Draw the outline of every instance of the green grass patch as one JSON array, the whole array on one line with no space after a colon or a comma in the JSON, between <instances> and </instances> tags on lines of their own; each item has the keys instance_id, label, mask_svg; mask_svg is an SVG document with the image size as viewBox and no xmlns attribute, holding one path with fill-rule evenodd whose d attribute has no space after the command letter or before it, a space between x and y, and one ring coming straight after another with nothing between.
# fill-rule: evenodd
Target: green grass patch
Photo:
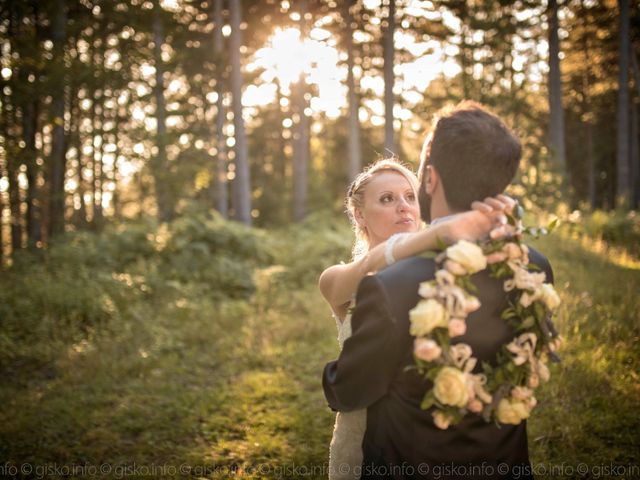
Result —
<instances>
[{"instance_id":1,"label":"green grass patch","mask_svg":"<svg viewBox=\"0 0 640 480\"><path fill-rule=\"evenodd\" d=\"M243 475L250 478L326 478L326 466L334 416L326 406L321 387L322 366L338 354L335 325L317 290L315 281L323 266L349 257L350 231L340 224L321 225L260 234L264 244L269 244L270 266L255 265L250 283L251 297L233 298L209 290L219 279L203 271L194 284L175 276L176 269L184 275L184 267L156 259L149 249L146 259L132 258L104 281L115 281L109 295L116 298L114 310L87 308L100 320L79 334L66 336L45 355L34 349L29 356L24 345L4 360L0 394L0 465L111 465L110 479L127 472L127 478L164 477L221 478ZM537 478L593 478L597 465L640 465L640 322L640 270L613 260L605 253L592 251L577 240L556 235L535 242L553 263L556 283L564 303L556 320L565 340L561 364L553 367L551 383L541 388L540 403L529 422L532 463L549 466L588 464L592 470L588 476L560 469ZM216 255L214 247L191 247L187 242L178 247L182 255ZM206 245L209 234L186 222L180 235L195 236ZM37 325L43 311L33 312L27 303L19 307L32 314L28 320ZM106 293L90 290L83 302ZM34 345L47 345L45 336ZM68 312L86 311L78 305ZM77 305L62 298L62 305ZM14 339L5 333L4 342Z\"/></svg>"}]
</instances>

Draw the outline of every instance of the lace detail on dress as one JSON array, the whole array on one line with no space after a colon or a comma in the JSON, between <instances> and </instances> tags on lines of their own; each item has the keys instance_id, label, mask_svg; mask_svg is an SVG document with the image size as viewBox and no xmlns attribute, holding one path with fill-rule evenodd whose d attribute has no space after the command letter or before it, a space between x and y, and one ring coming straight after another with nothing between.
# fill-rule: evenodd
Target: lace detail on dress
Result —
<instances>
[{"instance_id":1,"label":"lace detail on dress","mask_svg":"<svg viewBox=\"0 0 640 480\"><path fill-rule=\"evenodd\" d=\"M330 446L329 475L329 480L346 479L359 479L363 457L362 448L362 443L366 427L366 409L347 412L337 412L333 435ZM341 350L346 339L352 335L351 318L351 311L356 301L352 300L343 322L334 314L338 331L338 340Z\"/></svg>"}]
</instances>

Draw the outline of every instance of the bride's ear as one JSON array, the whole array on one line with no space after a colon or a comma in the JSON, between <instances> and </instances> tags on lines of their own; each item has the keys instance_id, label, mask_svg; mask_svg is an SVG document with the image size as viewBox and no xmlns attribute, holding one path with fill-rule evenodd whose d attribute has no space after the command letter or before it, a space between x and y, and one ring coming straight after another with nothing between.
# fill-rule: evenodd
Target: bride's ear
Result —
<instances>
[{"instance_id":1,"label":"bride's ear","mask_svg":"<svg viewBox=\"0 0 640 480\"><path fill-rule=\"evenodd\" d=\"M354 212L354 218L357 224L360 228L365 228L366 224L364 218L360 209L355 207Z\"/></svg>"}]
</instances>

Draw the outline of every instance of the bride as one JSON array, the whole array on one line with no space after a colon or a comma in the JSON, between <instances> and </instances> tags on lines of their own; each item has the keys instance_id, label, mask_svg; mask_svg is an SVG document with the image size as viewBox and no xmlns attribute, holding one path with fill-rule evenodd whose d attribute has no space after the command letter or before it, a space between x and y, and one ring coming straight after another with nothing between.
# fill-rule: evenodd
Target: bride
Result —
<instances>
[{"instance_id":1,"label":"bride","mask_svg":"<svg viewBox=\"0 0 640 480\"><path fill-rule=\"evenodd\" d=\"M426 229L422 229L418 196L418 181L413 172L394 159L377 161L355 178L348 191L346 201L347 211L356 233L351 263L330 266L322 273L319 280L320 291L332 310L338 329L338 340L341 348L347 338L351 337L350 309L353 305L358 284L364 276L382 269L396 261L437 247L439 239L450 245L461 239L476 240L489 235L495 237L503 234L505 221L504 211L512 208L515 201L503 195L480 202L474 202L470 211L443 219ZM330 449L329 479L359 479L362 460L362 442L366 426L366 410L337 413Z\"/></svg>"}]
</instances>

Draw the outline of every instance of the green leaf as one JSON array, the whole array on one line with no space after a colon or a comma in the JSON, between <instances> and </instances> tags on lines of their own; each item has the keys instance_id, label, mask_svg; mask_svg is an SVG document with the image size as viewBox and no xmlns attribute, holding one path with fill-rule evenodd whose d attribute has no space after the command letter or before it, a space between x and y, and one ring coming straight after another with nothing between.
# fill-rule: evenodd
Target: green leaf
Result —
<instances>
[{"instance_id":1,"label":"green leaf","mask_svg":"<svg viewBox=\"0 0 640 480\"><path fill-rule=\"evenodd\" d=\"M547 228L550 234L559 224L559 219L556 217L548 224Z\"/></svg>"},{"instance_id":2,"label":"green leaf","mask_svg":"<svg viewBox=\"0 0 640 480\"><path fill-rule=\"evenodd\" d=\"M441 369L443 368L439 366L437 367L435 367L429 370L426 375L426 378L432 381L433 382Z\"/></svg>"},{"instance_id":3,"label":"green leaf","mask_svg":"<svg viewBox=\"0 0 640 480\"><path fill-rule=\"evenodd\" d=\"M535 318L531 316L528 317L522 322L519 328L519 330L525 329L529 329L535 325Z\"/></svg>"},{"instance_id":4,"label":"green leaf","mask_svg":"<svg viewBox=\"0 0 640 480\"><path fill-rule=\"evenodd\" d=\"M430 408L434 405L435 401L435 396L433 392L433 389L430 389L425 395L420 405L421 409L426 410Z\"/></svg>"}]
</instances>

